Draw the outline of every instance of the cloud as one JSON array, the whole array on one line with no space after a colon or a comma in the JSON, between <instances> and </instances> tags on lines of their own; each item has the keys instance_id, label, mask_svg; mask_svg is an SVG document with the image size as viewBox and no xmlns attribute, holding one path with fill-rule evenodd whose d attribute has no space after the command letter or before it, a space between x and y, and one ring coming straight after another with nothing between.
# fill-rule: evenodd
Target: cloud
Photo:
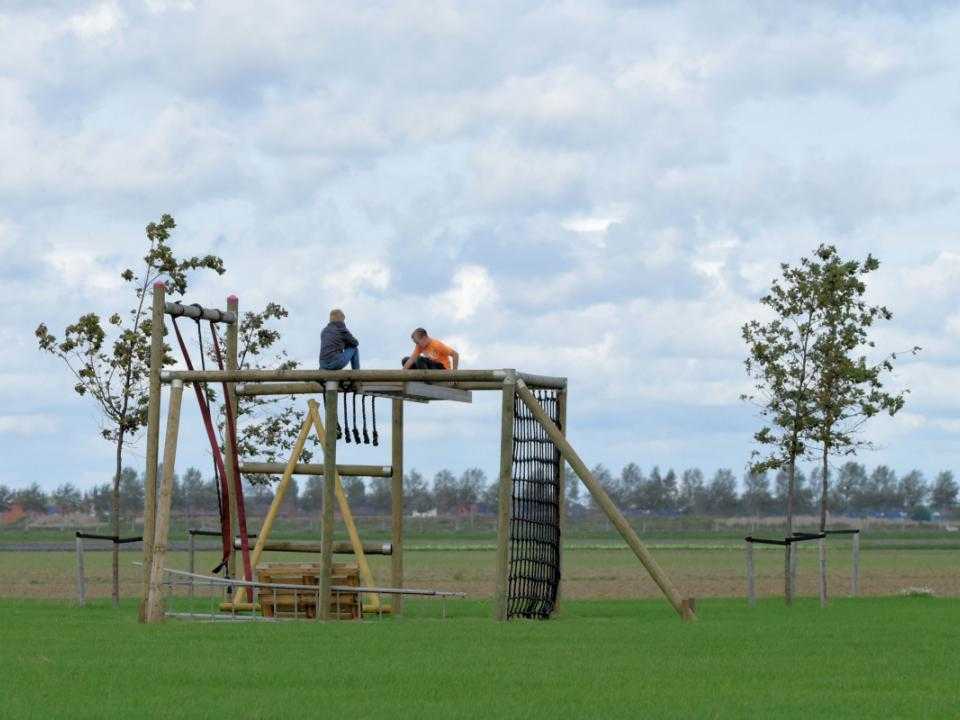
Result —
<instances>
[{"instance_id":1,"label":"cloud","mask_svg":"<svg viewBox=\"0 0 960 720\"><path fill-rule=\"evenodd\" d=\"M51 435L59 428L59 422L57 417L48 414L30 413L13 415L9 414L0 415L0 435L9 435L21 437L27 437L37 435Z\"/></svg>"}]
</instances>

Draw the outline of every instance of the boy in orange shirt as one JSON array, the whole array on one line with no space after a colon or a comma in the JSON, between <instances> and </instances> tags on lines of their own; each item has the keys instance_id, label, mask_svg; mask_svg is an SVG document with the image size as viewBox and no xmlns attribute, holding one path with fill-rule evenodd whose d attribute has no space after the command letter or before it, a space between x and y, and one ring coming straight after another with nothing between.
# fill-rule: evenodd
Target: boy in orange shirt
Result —
<instances>
[{"instance_id":1,"label":"boy in orange shirt","mask_svg":"<svg viewBox=\"0 0 960 720\"><path fill-rule=\"evenodd\" d=\"M404 358L402 362L403 369L457 369L459 364L459 355L455 350L438 340L431 338L423 327L417 329L410 335L415 344L414 352L409 356Z\"/></svg>"}]
</instances>

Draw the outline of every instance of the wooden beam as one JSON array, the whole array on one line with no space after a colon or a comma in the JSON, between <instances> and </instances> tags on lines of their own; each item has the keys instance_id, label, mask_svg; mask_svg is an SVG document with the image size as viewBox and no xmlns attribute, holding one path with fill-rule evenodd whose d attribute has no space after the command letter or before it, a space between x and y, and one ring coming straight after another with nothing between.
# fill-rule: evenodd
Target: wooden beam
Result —
<instances>
[{"instance_id":1,"label":"wooden beam","mask_svg":"<svg viewBox=\"0 0 960 720\"><path fill-rule=\"evenodd\" d=\"M157 469L159 456L159 447L161 388L160 376L164 351L163 331L164 327L165 284L157 281L153 287L148 409L146 437L146 459L144 505L143 560L143 586L140 619L145 621L146 603L148 594L152 562L156 512Z\"/></svg>"},{"instance_id":2,"label":"wooden beam","mask_svg":"<svg viewBox=\"0 0 960 720\"><path fill-rule=\"evenodd\" d=\"M563 571L564 565L564 537L567 529L566 498L567 492L566 488L567 480L565 469L566 464L562 455L557 458L559 462L558 473L558 508L559 514L560 540L558 550L560 574L560 581L554 606L554 614L559 612L563 592L564 575ZM567 389L559 389L557 393L557 404L559 428L565 438L567 434Z\"/></svg>"},{"instance_id":3,"label":"wooden beam","mask_svg":"<svg viewBox=\"0 0 960 720\"><path fill-rule=\"evenodd\" d=\"M214 308L205 308L195 305L186 305L179 302L169 302L164 305L164 312L174 317L186 317L196 320L204 320L228 324L236 324L237 312L230 310L229 305L227 311Z\"/></svg>"},{"instance_id":4,"label":"wooden beam","mask_svg":"<svg viewBox=\"0 0 960 720\"><path fill-rule=\"evenodd\" d=\"M337 465L337 474L344 477L392 477L392 471L391 466L370 465ZM245 474L279 475L285 472L287 465L280 463L253 462L240 465L240 473ZM316 463L296 463L293 470L293 475L324 475L324 465Z\"/></svg>"},{"instance_id":5,"label":"wooden beam","mask_svg":"<svg viewBox=\"0 0 960 720\"><path fill-rule=\"evenodd\" d=\"M330 615L332 558L333 535L336 470L337 442L336 429L338 420L337 416L338 382L332 381L326 383L325 407L324 462L325 466L323 500L321 545L329 550L321 554L321 571L319 596L318 601L320 605L319 611L321 620L328 620Z\"/></svg>"},{"instance_id":6,"label":"wooden beam","mask_svg":"<svg viewBox=\"0 0 960 720\"><path fill-rule=\"evenodd\" d=\"M685 605L682 598L666 574L660 567L642 541L570 444L527 387L523 380L517 380L516 389L522 400L545 430L550 438L590 492L596 503L605 513L627 543L678 614L685 620L694 620L696 617L689 605Z\"/></svg>"},{"instance_id":7,"label":"wooden beam","mask_svg":"<svg viewBox=\"0 0 960 720\"><path fill-rule=\"evenodd\" d=\"M274 541L265 543L263 548L264 552L299 552L313 554L322 554L322 543L293 541ZM361 547L365 555L375 555L390 556L393 551L391 543L362 543ZM351 542L335 542L333 552L337 554L355 554L355 548ZM233 548L240 549L239 540L235 539Z\"/></svg>"},{"instance_id":8,"label":"wooden beam","mask_svg":"<svg viewBox=\"0 0 960 720\"><path fill-rule=\"evenodd\" d=\"M224 467L227 478L228 498L228 503L230 511L230 527L228 531L231 538L239 531L239 499L234 480L234 454L232 446L233 441L228 431L224 431ZM238 354L238 324L232 321L227 327L225 368L228 372L237 370ZM235 383L227 383L225 401L230 403L234 413L233 417L238 419L236 398L233 392ZM237 577L237 553L231 552L229 557L228 570L230 577ZM238 310L238 297L230 295L227 300L229 310L233 312L235 317Z\"/></svg>"},{"instance_id":9,"label":"wooden beam","mask_svg":"<svg viewBox=\"0 0 960 720\"><path fill-rule=\"evenodd\" d=\"M175 371L163 371L160 378L164 382L170 382L176 378L186 382L236 382L240 383L259 382L372 382L389 381L412 382L451 382L480 381L501 382L506 375L505 370L352 370L248 370L226 371L213 370Z\"/></svg>"},{"instance_id":10,"label":"wooden beam","mask_svg":"<svg viewBox=\"0 0 960 720\"><path fill-rule=\"evenodd\" d=\"M163 457L163 476L157 512L150 581L145 614L147 623L161 622L164 616L163 597L163 575L170 523L172 496L183 389L183 383L175 382L171 387Z\"/></svg>"},{"instance_id":11,"label":"wooden beam","mask_svg":"<svg viewBox=\"0 0 960 720\"><path fill-rule=\"evenodd\" d=\"M271 396L276 395L323 394L323 383L313 381L288 382L263 382L240 383L236 387L237 396ZM476 381L446 382L430 381L430 385L465 390L493 390L500 391L502 387L502 381ZM358 391L371 395L387 395L401 391L402 381L381 381L374 383L368 382L359 386ZM386 389L376 390L375 386L386 385Z\"/></svg>"},{"instance_id":12,"label":"wooden beam","mask_svg":"<svg viewBox=\"0 0 960 720\"><path fill-rule=\"evenodd\" d=\"M511 513L513 453L513 431L515 412L515 395L516 389L515 378L511 375L503 382L501 417L501 433L498 500L497 549L496 581L494 611L494 619L502 621L508 619L509 548Z\"/></svg>"},{"instance_id":13,"label":"wooden beam","mask_svg":"<svg viewBox=\"0 0 960 720\"><path fill-rule=\"evenodd\" d=\"M391 584L395 587L403 587L404 578L403 549L404 501L403 492L404 432L404 406L402 400L394 399L392 403L391 434L391 456L392 468L391 491L391 538L394 551L391 561ZM396 595L392 601L393 614L400 616L403 610L403 595Z\"/></svg>"}]
</instances>

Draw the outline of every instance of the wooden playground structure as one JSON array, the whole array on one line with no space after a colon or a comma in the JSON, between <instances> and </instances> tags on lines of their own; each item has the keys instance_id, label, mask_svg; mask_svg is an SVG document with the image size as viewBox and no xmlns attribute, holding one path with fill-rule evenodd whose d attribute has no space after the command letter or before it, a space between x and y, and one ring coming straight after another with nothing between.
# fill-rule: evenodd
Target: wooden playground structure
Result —
<instances>
[{"instance_id":1,"label":"wooden playground structure","mask_svg":"<svg viewBox=\"0 0 960 720\"><path fill-rule=\"evenodd\" d=\"M502 397L494 619L549 617L559 608L562 560L561 536L564 523L564 461L572 468L682 619L695 620L693 599L683 598L566 438L567 378L534 375L513 370L245 370L238 367L238 299L230 295L226 310L166 302L163 282L154 286L149 407L148 411L143 549L144 554L143 617L149 622L163 620L163 585L182 398L186 383L194 385L203 412L202 384L219 382L223 389L225 425L222 469L229 521L223 529L225 561L232 577L238 577L234 537L238 537L243 580L221 607L225 611L257 609L253 586L255 572L294 588L314 588L317 618L323 620L343 617L342 595L352 595L349 617L386 610L380 594L392 595L391 613L403 613L404 579L403 412L405 402L471 402L473 391L500 392ZM323 395L323 415L318 401L309 398L301 428L287 464L241 461L237 453L237 397L257 395ZM310 568L258 566L289 483L296 473L324 477L319 564ZM337 465L338 398L348 392L387 399L392 407L389 465ZM389 477L391 489L390 587L376 587L339 477ZM165 316L188 318L226 326L225 358L219 370L162 370ZM249 546L241 479L242 474L281 474L272 504L260 526L254 547ZM312 465L299 462L311 431L321 441L323 462ZM163 472L159 482L161 392L169 386L167 421L162 446ZM334 542L335 507L348 530L349 548ZM356 568L334 563L334 554L349 549L356 559ZM276 604L259 603L264 614L278 610ZM208 417L207 432L214 445Z\"/></svg>"}]
</instances>

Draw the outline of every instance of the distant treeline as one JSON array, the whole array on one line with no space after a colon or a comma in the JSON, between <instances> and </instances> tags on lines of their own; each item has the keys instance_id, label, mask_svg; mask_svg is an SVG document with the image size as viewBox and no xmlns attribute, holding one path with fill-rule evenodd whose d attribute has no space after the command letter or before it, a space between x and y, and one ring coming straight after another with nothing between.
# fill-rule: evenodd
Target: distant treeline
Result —
<instances>
[{"instance_id":1,"label":"distant treeline","mask_svg":"<svg viewBox=\"0 0 960 720\"><path fill-rule=\"evenodd\" d=\"M787 482L785 473L743 476L741 483L730 469L719 469L708 479L698 467L677 472L656 467L647 473L632 462L616 474L601 464L592 469L613 500L629 514L716 516L720 517L781 515L785 511ZM883 464L869 471L861 463L847 462L830 475L829 511L834 514L861 516L905 516L917 520L930 519L935 512L947 517L957 511L958 485L951 471L941 471L931 481L916 469L901 475ZM440 514L496 512L497 487L482 469L471 467L458 476L447 470L437 472L430 483L415 469L405 476L405 495L407 511L429 512L435 509ZM84 492L67 482L48 495L35 483L28 488L16 490L0 485L0 512L18 503L26 512L87 512L106 520L110 515L111 483L104 483ZM204 478L200 470L190 467L175 483L172 501L175 512L195 516L216 514L218 491L214 479ZM390 480L386 478L342 478L351 507L358 513L386 513L390 506ZM322 478L313 476L298 484L295 478L284 500L285 512L317 512L322 504ZM121 475L121 515L128 520L141 515L144 501L143 477L129 466ZM797 482L796 513L812 513L818 510L821 480L817 470L807 477L801 473ZM591 510L590 497L568 468L568 509L573 515ZM254 513L263 512L273 499L272 485L245 483L247 504Z\"/></svg>"}]
</instances>

